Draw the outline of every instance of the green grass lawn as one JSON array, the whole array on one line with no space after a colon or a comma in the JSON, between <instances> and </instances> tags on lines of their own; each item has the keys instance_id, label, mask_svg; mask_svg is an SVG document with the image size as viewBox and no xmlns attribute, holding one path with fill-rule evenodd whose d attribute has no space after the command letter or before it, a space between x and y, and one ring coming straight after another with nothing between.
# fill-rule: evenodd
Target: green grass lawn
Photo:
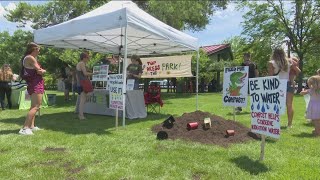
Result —
<instances>
[{"instance_id":1,"label":"green grass lawn","mask_svg":"<svg viewBox=\"0 0 320 180\"><path fill-rule=\"evenodd\" d=\"M177 117L186 112L195 112L195 96L186 94L169 94L163 93L164 105L160 114L149 114L147 118L136 120L128 120L125 128L121 127L114 129L115 118L107 116L87 115L88 120L79 121L74 113L74 102L64 103L62 93L55 92L58 96L56 105L42 110L42 116L36 120L36 124L45 130L35 132L34 136L26 136L18 135L18 131L22 127L27 110L10 110L0 111L0 179L117 179L237 179L320 179L320 159L319 155L320 139L312 137L311 132L313 128L304 118L305 103L302 96L296 96L294 100L295 113L294 120L294 125L292 129L282 129L280 140L268 139L266 145L264 162L258 162L260 152L260 141L252 141L248 143L232 145L228 148L178 140L157 141L156 136L150 130L153 125L161 123L171 114ZM233 118L231 107L223 107L221 94L210 94L199 94L199 110L209 112L229 119ZM242 114L236 116L236 120L250 128L249 104ZM281 123L284 127L287 121L286 116L282 116ZM58 148L53 152L51 148Z\"/></svg>"}]
</instances>

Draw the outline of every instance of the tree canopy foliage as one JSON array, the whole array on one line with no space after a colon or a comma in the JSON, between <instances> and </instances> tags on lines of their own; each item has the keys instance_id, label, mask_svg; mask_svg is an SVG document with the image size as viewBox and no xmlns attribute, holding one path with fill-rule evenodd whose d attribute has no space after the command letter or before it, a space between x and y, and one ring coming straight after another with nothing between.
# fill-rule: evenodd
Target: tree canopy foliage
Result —
<instances>
[{"instance_id":1,"label":"tree canopy foliage","mask_svg":"<svg viewBox=\"0 0 320 180\"><path fill-rule=\"evenodd\" d=\"M300 60L299 67L303 71L304 64L311 59L306 59L307 54L311 53L310 49L316 49L315 46L319 47L320 33L319 29L320 25L320 0L312 1L300 1L302 0L288 1L281 0L277 1L269 0L267 1L246 1L241 3L241 7L245 7L250 10L244 15L243 30L244 28L243 35L245 35L247 43L253 48L262 47L263 45L271 43L272 47L280 45L286 37L290 40L290 49L295 53L296 53ZM302 89L302 83L303 73L301 73L298 80L299 84L299 91ZM260 50L265 51L265 48Z\"/></svg>"},{"instance_id":2,"label":"tree canopy foliage","mask_svg":"<svg viewBox=\"0 0 320 180\"><path fill-rule=\"evenodd\" d=\"M187 29L197 31L204 29L209 22L211 16L215 10L226 7L228 0L216 1L205 0L199 1L169 1L147 0L134 0L134 2L141 8L163 22L179 30ZM93 0L67 1L58 0L47 2L49 3L33 6L24 2L19 3L16 9L10 11L10 12L6 17L9 21L21 23L23 25L30 21L30 22L35 23L31 26L36 29L47 27L72 19L98 7L110 1L108 0Z\"/></svg>"},{"instance_id":3,"label":"tree canopy foliage","mask_svg":"<svg viewBox=\"0 0 320 180\"><path fill-rule=\"evenodd\" d=\"M217 9L226 8L228 0L218 1L203 0L201 1L168 1L146 0L134 0L134 2L141 8L158 19L171 26L179 30L184 30L186 29L196 31L202 30L209 23L210 17ZM61 23L81 15L94 9L110 1L108 0L85 0L71 1L56 0L38 5L31 5L25 2L21 2L18 4L16 9L10 11L5 17L10 21L18 23L20 27L30 24L35 29L43 28ZM54 48L44 47L38 59L45 59L43 64L50 73L58 73L57 70L62 61L74 66L77 63L80 51L74 50L67 50ZM18 64L17 57L11 57L7 54L19 54L19 58L22 54L17 53L13 50L9 51L2 51L2 46L7 46L6 43L0 45L1 52L6 52L3 57L14 64L14 63ZM23 52L26 44L32 40L32 34L26 31L27 40L18 42L18 46L20 46L19 52ZM89 65L93 65L104 57L105 55L97 53L91 52L91 60ZM0 34L0 38L6 39L5 36L9 36L8 32L7 34ZM22 34L17 34L13 37L20 36ZM11 41L10 37L7 41ZM17 64L15 68L19 68Z\"/></svg>"}]
</instances>

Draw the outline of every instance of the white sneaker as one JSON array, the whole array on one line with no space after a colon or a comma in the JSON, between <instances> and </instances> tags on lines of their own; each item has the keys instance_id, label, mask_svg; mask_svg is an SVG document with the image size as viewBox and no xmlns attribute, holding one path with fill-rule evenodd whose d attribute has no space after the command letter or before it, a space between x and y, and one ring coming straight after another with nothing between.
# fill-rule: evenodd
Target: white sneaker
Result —
<instances>
[{"instance_id":1,"label":"white sneaker","mask_svg":"<svg viewBox=\"0 0 320 180\"><path fill-rule=\"evenodd\" d=\"M31 129L27 128L28 129L20 129L19 134L24 135L33 135L33 133Z\"/></svg>"},{"instance_id":2,"label":"white sneaker","mask_svg":"<svg viewBox=\"0 0 320 180\"><path fill-rule=\"evenodd\" d=\"M36 126L32 128L30 128L32 132L33 131L43 130Z\"/></svg>"}]
</instances>

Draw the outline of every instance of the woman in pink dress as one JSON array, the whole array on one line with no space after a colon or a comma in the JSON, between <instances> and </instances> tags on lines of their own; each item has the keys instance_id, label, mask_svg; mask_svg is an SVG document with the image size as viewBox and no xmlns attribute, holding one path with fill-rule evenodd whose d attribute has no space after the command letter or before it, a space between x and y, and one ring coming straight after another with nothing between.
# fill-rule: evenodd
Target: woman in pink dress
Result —
<instances>
[{"instance_id":1,"label":"woman in pink dress","mask_svg":"<svg viewBox=\"0 0 320 180\"><path fill-rule=\"evenodd\" d=\"M40 48L37 44L33 43L29 43L27 46L27 49L25 54L21 61L22 68L20 74L21 78L25 80L27 84L27 89L28 93L31 97L31 106L26 118L24 125L22 129L20 129L19 134L26 135L32 135L34 130L35 131L39 130L41 129L36 126L35 125L35 116L41 105L43 93L44 93L44 81L42 77L46 70L42 69L39 63L36 58L37 58L38 54L39 54Z\"/></svg>"},{"instance_id":2,"label":"woman in pink dress","mask_svg":"<svg viewBox=\"0 0 320 180\"><path fill-rule=\"evenodd\" d=\"M320 76L316 75L309 78L307 82L310 89L305 90L304 88L300 93L302 95L309 94L310 96L310 100L307 109L307 118L312 120L312 121L314 125L315 129L312 133L316 136L320 136Z\"/></svg>"}]
</instances>

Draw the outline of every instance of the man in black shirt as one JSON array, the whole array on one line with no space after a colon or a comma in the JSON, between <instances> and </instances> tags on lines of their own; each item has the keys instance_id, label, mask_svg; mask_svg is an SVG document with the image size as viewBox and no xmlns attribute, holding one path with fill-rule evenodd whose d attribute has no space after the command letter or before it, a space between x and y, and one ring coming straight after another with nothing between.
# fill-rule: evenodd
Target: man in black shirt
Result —
<instances>
[{"instance_id":1,"label":"man in black shirt","mask_svg":"<svg viewBox=\"0 0 320 180\"><path fill-rule=\"evenodd\" d=\"M254 62L251 61L251 54L247 52L248 53L244 53L243 59L244 57L244 62L240 64L242 65L240 66L248 66L249 68L249 76L247 77L252 78L260 77L259 76L259 72L257 66ZM242 108L241 107L237 107L236 110L238 113L242 111ZM248 89L248 94L249 92L249 87Z\"/></svg>"}]
</instances>

